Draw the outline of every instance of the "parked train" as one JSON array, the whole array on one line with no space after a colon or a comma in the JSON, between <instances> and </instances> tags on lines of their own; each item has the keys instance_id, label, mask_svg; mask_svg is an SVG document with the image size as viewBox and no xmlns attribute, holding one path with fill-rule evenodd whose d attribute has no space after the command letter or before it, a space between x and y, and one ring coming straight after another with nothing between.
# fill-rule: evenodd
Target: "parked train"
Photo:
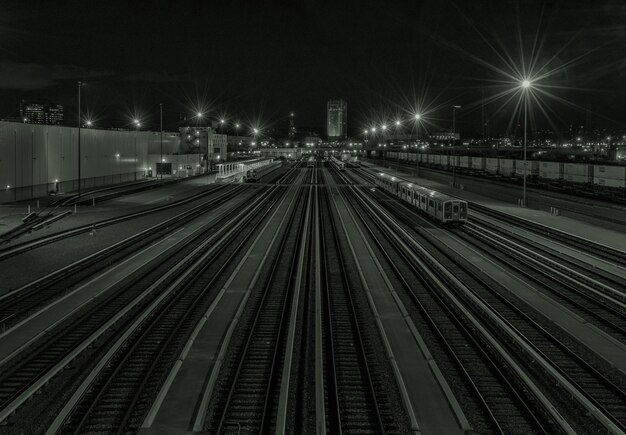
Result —
<instances>
[{"instance_id":1,"label":"parked train","mask_svg":"<svg viewBox=\"0 0 626 435\"><path fill-rule=\"evenodd\" d=\"M244 178L244 182L249 183L254 183L258 182L258 178L256 169L250 169L249 171L248 169Z\"/></svg>"},{"instance_id":2,"label":"parked train","mask_svg":"<svg viewBox=\"0 0 626 435\"><path fill-rule=\"evenodd\" d=\"M546 161L528 160L526 167L526 175L528 180L541 184L579 188L605 194L622 196L626 195L626 166ZM387 153L387 158L391 160L397 159L410 163L419 163L424 166L450 170L454 165L457 172L515 180L523 178L524 168L523 161L514 159L443 155L400 152L391 151Z\"/></svg>"},{"instance_id":3,"label":"parked train","mask_svg":"<svg viewBox=\"0 0 626 435\"><path fill-rule=\"evenodd\" d=\"M343 171L345 170L346 162L342 160L340 160L333 156L332 158L331 156L331 162L339 171Z\"/></svg>"},{"instance_id":4,"label":"parked train","mask_svg":"<svg viewBox=\"0 0 626 435\"><path fill-rule=\"evenodd\" d=\"M418 208L421 212L437 222L448 225L461 225L468 221L468 205L466 201L461 199L446 195L446 194L414 184L400 178L383 173L377 173L375 183L383 189L404 201Z\"/></svg>"}]
</instances>

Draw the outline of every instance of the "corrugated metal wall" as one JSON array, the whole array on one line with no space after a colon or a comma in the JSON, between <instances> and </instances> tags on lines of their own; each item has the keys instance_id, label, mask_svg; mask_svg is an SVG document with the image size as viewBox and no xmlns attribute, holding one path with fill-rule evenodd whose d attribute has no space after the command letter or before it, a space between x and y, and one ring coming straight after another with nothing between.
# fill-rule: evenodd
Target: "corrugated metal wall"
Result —
<instances>
[{"instance_id":1,"label":"corrugated metal wall","mask_svg":"<svg viewBox=\"0 0 626 435\"><path fill-rule=\"evenodd\" d=\"M60 191L72 191L77 188L78 170L78 128L4 122L0 122L0 203L43 196L58 187ZM89 187L117 183L143 177L147 164L148 149L160 149L160 134L155 132L99 130L93 129L81 129L81 178L83 187ZM165 154L171 154L178 151L179 145L176 135L164 135L163 148Z\"/></svg>"}]
</instances>

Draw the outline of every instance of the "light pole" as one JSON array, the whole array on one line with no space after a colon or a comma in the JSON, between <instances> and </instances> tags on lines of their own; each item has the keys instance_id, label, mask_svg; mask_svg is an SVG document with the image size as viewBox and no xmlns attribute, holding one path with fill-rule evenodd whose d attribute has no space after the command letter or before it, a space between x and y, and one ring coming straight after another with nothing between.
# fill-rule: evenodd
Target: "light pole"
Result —
<instances>
[{"instance_id":1,"label":"light pole","mask_svg":"<svg viewBox=\"0 0 626 435\"><path fill-rule=\"evenodd\" d=\"M521 83L522 90L524 94L524 131L523 154L523 193L522 206L526 208L527 196L527 188L526 190L527 182L527 109L528 91L531 85L531 83L528 79L524 79Z\"/></svg>"},{"instance_id":2,"label":"light pole","mask_svg":"<svg viewBox=\"0 0 626 435\"><path fill-rule=\"evenodd\" d=\"M416 160L416 176L419 177L420 162L421 154L419 148L420 130L420 126L421 114L417 113L414 117L417 123L417 139Z\"/></svg>"},{"instance_id":3,"label":"light pole","mask_svg":"<svg viewBox=\"0 0 626 435\"><path fill-rule=\"evenodd\" d=\"M453 180L453 187L456 187L456 163L457 165L456 156L456 132L455 113L456 109L458 109L462 107L458 105L453 105L452 108L453 133L453 154L452 152L453 158L452 166Z\"/></svg>"},{"instance_id":4,"label":"light pole","mask_svg":"<svg viewBox=\"0 0 626 435\"><path fill-rule=\"evenodd\" d=\"M81 89L83 85L83 81L78 81L78 140L78 197L82 196L81 195Z\"/></svg>"},{"instance_id":5,"label":"light pole","mask_svg":"<svg viewBox=\"0 0 626 435\"><path fill-rule=\"evenodd\" d=\"M135 119L134 122L136 129L134 140L134 179L136 182L137 178L137 133L141 125L140 121L137 119Z\"/></svg>"},{"instance_id":6,"label":"light pole","mask_svg":"<svg viewBox=\"0 0 626 435\"><path fill-rule=\"evenodd\" d=\"M160 160L162 164L163 158L163 104L161 103L159 104L160 108ZM162 184L162 172L161 170L161 174L160 178Z\"/></svg>"},{"instance_id":7,"label":"light pole","mask_svg":"<svg viewBox=\"0 0 626 435\"><path fill-rule=\"evenodd\" d=\"M381 134L383 145L383 149L386 148L386 144L385 139L386 136L385 133L387 129L387 128L386 124L382 124L384 125L381 125ZM384 150L384 155L383 153L384 159L384 167L386 167L386 150Z\"/></svg>"}]
</instances>

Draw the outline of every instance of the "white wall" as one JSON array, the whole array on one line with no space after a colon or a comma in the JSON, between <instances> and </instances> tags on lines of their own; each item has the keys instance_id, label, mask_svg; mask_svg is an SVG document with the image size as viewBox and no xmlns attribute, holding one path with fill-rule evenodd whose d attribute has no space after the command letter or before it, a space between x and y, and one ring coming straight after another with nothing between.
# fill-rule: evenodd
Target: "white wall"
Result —
<instances>
[{"instance_id":1,"label":"white wall","mask_svg":"<svg viewBox=\"0 0 626 435\"><path fill-rule=\"evenodd\" d=\"M0 202L5 202L43 196L56 188L55 180L59 180L59 186L62 191L72 191L78 188L78 128L4 122L0 122ZM83 187L89 187L122 182L141 178L148 163L148 149L160 148L160 134L155 132L99 130L95 129L81 129L81 178ZM176 135L164 136L164 153L169 154L178 149L179 144Z\"/></svg>"}]
</instances>

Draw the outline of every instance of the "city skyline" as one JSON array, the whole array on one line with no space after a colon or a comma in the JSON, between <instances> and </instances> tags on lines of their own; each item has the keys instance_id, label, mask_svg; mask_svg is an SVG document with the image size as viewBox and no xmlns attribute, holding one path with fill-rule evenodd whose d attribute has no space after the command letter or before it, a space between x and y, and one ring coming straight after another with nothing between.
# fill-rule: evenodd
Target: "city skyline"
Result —
<instances>
[{"instance_id":1,"label":"city skyline","mask_svg":"<svg viewBox=\"0 0 626 435\"><path fill-rule=\"evenodd\" d=\"M591 8L583 2L524 2L506 1L488 9L446 1L439 5L421 5L406 1L384 6L373 3L332 5L303 3L291 8L270 1L262 8L234 3L213 9L201 3L188 9L169 6L149 13L157 14L155 21L141 5L127 5L124 19L118 22L111 13L117 9L115 2L107 7L80 4L81 18L69 27L65 12L78 5L71 2L30 8L18 2L6 2L0 22L0 33L5 41L1 47L0 118L14 116L20 99L44 98L63 104L70 120L76 109L74 83L81 79L88 83L84 97L85 109L108 125L119 126L137 111L152 127L159 122L156 108L160 102L170 109L164 116L166 124L175 124L178 112L202 105L215 114L237 114L242 122L278 125L290 111L297 110L299 123L322 129L326 115L316 108L338 94L351 103L350 136L375 116L391 118L421 109L432 111L434 129L449 129L451 121L445 107L454 103L464 107L457 117L460 131L481 132L483 116L493 132L508 131L515 109L490 100L501 91L502 73L512 60L518 66L534 52L537 64L556 71L545 85L552 88L554 108L545 115L539 108L530 120L535 129L548 128L567 129L570 124L585 124L586 128L623 128L626 114L621 103L624 93L624 62L613 54L623 51L624 40L616 29L626 12L616 0L606 0ZM210 11L212 31L207 37L194 28L192 9L199 16ZM291 24L282 32L269 31L286 16ZM395 32L369 31L381 23L397 27ZM185 31L160 33L157 23ZM198 55L183 59L181 48ZM62 48L72 46L71 56ZM58 23L49 21L48 16L57 17ZM208 56L199 54L208 47Z\"/></svg>"}]
</instances>

